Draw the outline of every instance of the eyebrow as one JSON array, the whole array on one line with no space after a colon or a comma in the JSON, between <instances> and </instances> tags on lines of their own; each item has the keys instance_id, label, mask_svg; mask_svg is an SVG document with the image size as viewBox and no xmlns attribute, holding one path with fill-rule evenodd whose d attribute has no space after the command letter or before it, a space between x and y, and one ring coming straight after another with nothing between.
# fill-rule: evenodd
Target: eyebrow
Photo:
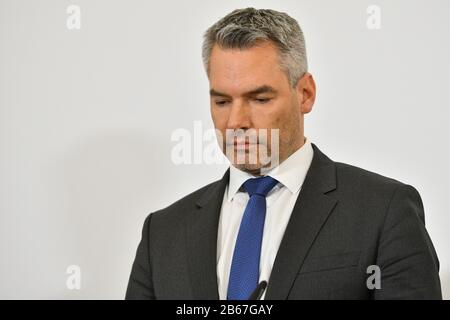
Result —
<instances>
[{"instance_id":1,"label":"eyebrow","mask_svg":"<svg viewBox=\"0 0 450 320\"><path fill-rule=\"evenodd\" d=\"M266 93L270 93L274 94L278 93L276 89L268 85L263 85L244 93L243 96L254 96L258 94ZM225 93L220 92L215 90L216 89L211 89L210 92L210 96L215 96L231 98L231 96Z\"/></svg>"}]
</instances>

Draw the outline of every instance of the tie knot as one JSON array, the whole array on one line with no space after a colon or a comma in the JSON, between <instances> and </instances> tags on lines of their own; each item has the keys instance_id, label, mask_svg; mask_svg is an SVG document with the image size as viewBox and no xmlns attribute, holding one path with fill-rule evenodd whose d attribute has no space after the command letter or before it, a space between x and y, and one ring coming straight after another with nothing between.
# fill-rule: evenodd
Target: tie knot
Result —
<instances>
[{"instance_id":1,"label":"tie knot","mask_svg":"<svg viewBox=\"0 0 450 320\"><path fill-rule=\"evenodd\" d=\"M265 177L251 178L244 182L244 188L251 198L254 194L257 194L266 197L267 195L270 191L278 182L277 180L269 176L263 176Z\"/></svg>"}]
</instances>

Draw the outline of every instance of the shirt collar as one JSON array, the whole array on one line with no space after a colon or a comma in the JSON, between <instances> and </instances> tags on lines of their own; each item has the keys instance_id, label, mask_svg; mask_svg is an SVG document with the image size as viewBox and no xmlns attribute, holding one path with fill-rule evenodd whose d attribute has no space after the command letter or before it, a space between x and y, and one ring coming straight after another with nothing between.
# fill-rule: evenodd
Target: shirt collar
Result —
<instances>
[{"instance_id":1,"label":"shirt collar","mask_svg":"<svg viewBox=\"0 0 450 320\"><path fill-rule=\"evenodd\" d=\"M313 156L313 149L309 140L306 136L305 138L305 142L302 146L276 167L267 172L267 175L279 181L283 185L293 194L297 193L300 189L303 183L312 160ZM231 165L230 168L230 177L227 197L228 201L231 201L242 185L245 181L251 178L256 178L251 174L241 170Z\"/></svg>"}]
</instances>

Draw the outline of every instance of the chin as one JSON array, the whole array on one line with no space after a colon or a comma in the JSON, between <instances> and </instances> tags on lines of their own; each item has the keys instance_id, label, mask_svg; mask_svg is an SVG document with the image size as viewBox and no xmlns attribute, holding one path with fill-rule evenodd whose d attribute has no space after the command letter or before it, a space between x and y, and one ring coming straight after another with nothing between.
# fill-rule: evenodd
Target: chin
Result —
<instances>
[{"instance_id":1,"label":"chin","mask_svg":"<svg viewBox=\"0 0 450 320\"><path fill-rule=\"evenodd\" d=\"M243 171L253 171L260 170L263 166L260 164L233 164L235 167Z\"/></svg>"},{"instance_id":2,"label":"chin","mask_svg":"<svg viewBox=\"0 0 450 320\"><path fill-rule=\"evenodd\" d=\"M264 171L266 171L270 170L270 166L268 165L264 165L259 163L257 164L237 164L233 163L233 166L239 169L239 170L247 172L253 174L257 174L264 173Z\"/></svg>"}]
</instances>

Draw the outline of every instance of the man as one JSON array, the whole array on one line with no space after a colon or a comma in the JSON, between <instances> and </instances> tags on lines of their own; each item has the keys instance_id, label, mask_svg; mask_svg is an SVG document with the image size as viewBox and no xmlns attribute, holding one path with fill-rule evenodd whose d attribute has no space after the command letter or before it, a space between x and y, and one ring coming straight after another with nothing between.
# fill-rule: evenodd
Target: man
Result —
<instances>
[{"instance_id":1,"label":"man","mask_svg":"<svg viewBox=\"0 0 450 320\"><path fill-rule=\"evenodd\" d=\"M211 114L219 139L220 146L232 164L221 179L194 192L166 208L149 215L145 221L126 293L126 299L244 299L262 297L266 299L441 299L438 259L424 224L424 211L420 195L413 186L352 166L332 161L304 136L304 115L312 110L316 93L313 77L308 71L304 38L298 23L284 12L249 8L234 11L206 30L203 47L203 58L210 84ZM267 150L270 162L259 154L250 162L255 147ZM258 133L256 142L244 134L251 131ZM264 129L271 132L265 136L260 134ZM244 155L244 161L238 161L238 155ZM239 134L229 137L230 130Z\"/></svg>"}]
</instances>

